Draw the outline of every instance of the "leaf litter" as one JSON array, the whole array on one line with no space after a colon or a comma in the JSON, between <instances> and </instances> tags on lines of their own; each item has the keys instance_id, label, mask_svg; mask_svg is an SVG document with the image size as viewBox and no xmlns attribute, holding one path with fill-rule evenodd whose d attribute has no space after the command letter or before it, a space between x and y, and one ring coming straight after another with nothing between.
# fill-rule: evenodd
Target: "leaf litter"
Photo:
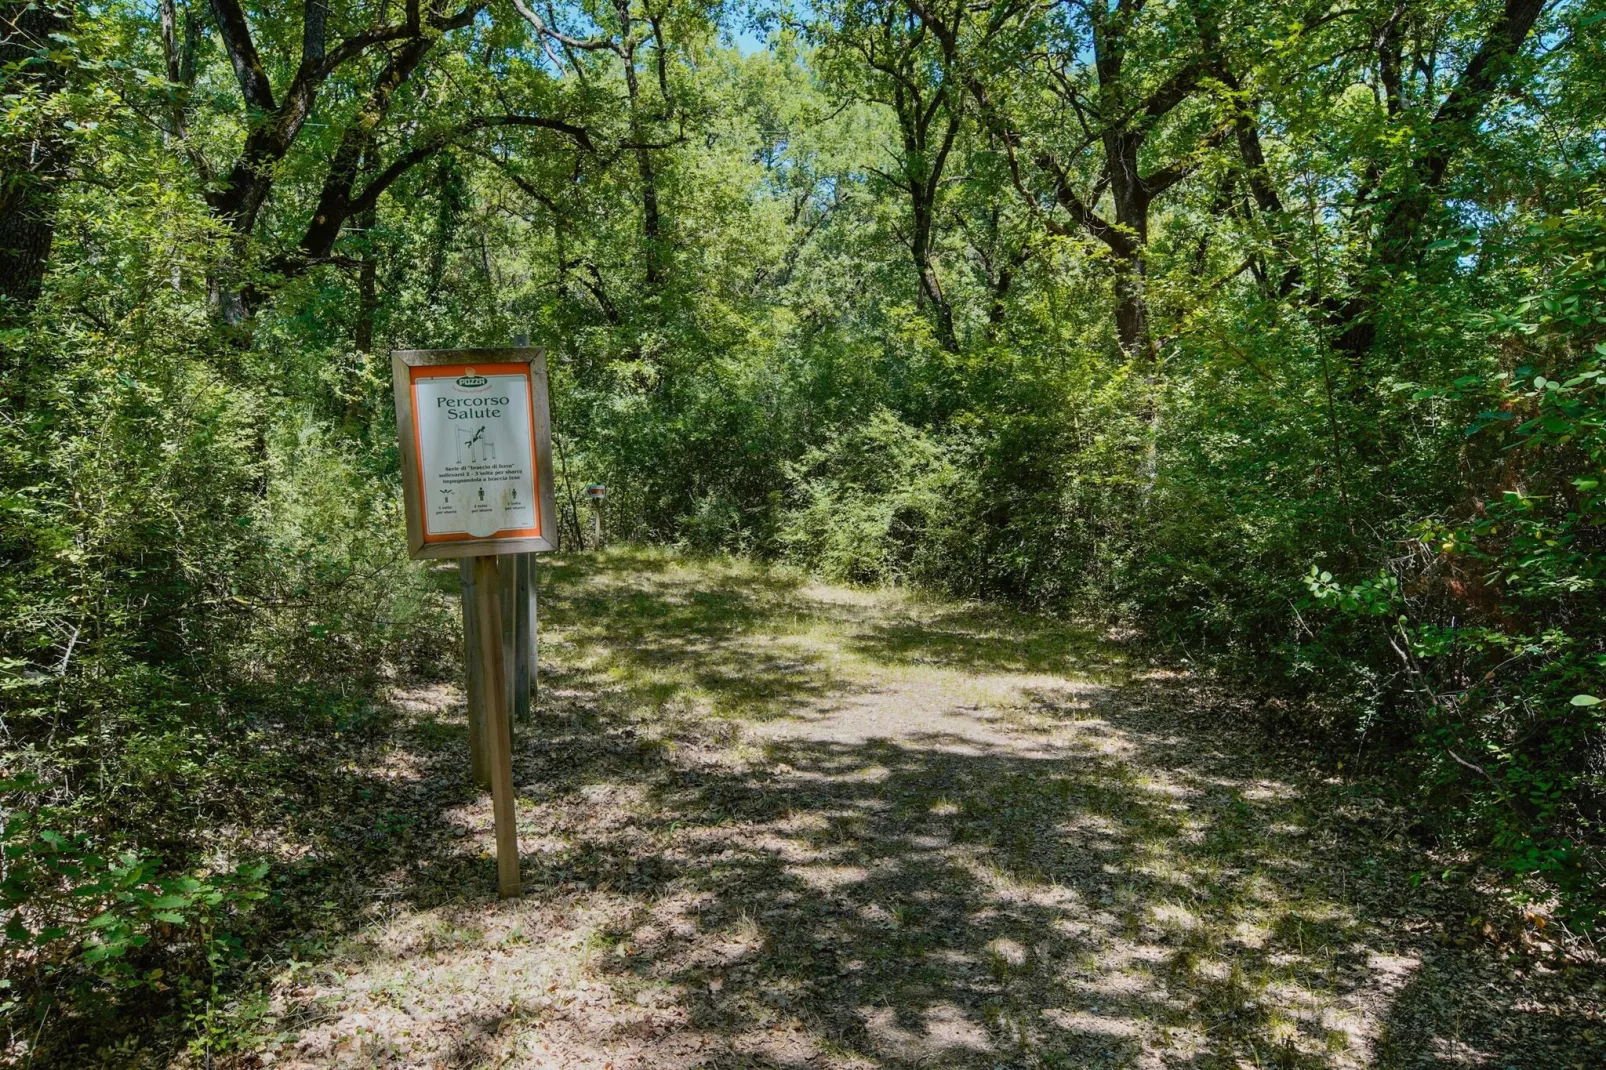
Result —
<instances>
[{"instance_id":1,"label":"leaf litter","mask_svg":"<svg viewBox=\"0 0 1606 1070\"><path fill-rule=\"evenodd\" d=\"M461 695L439 682L398 687L389 732L353 757L348 798L384 804L345 813L343 849L341 901L366 903L323 941L303 942L241 1029L234 1063L288 1067L1237 1067L1600 1066L1606 1059L1606 975L1586 944L1537 938L1543 915L1511 909L1472 880L1421 878L1451 868L1409 838L1410 814L1259 734L1243 703L1096 630L900 594L825 588L779 569L626 550L542 562L540 690L536 713L514 733L523 898L496 900L489 798L466 786L466 731Z\"/></svg>"}]
</instances>

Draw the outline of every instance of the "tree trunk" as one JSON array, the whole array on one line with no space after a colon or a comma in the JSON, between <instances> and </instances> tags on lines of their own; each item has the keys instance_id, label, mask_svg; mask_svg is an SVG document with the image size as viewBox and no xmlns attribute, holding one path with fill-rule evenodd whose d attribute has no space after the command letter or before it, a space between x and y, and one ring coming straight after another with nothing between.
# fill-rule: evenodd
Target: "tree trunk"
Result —
<instances>
[{"instance_id":1,"label":"tree trunk","mask_svg":"<svg viewBox=\"0 0 1606 1070\"><path fill-rule=\"evenodd\" d=\"M359 306L354 332L354 344L358 351L367 354L373 351L375 314L378 306L377 279L378 258L374 245L374 230L377 224L377 208L370 208L358 215L357 224L362 233L364 246L358 277L359 295Z\"/></svg>"},{"instance_id":2,"label":"tree trunk","mask_svg":"<svg viewBox=\"0 0 1606 1070\"><path fill-rule=\"evenodd\" d=\"M918 300L931 316L938 344L947 352L959 352L952 308L942 289L933 256L936 227L938 193L948 157L958 131L959 116L951 101L946 109L940 140L933 145L933 127L939 114L938 101L926 102L910 80L897 88L894 98L894 109L898 117L904 153L902 161L904 189L909 195L912 227L908 243L918 282Z\"/></svg>"},{"instance_id":3,"label":"tree trunk","mask_svg":"<svg viewBox=\"0 0 1606 1070\"><path fill-rule=\"evenodd\" d=\"M913 187L913 230L910 243L912 258L919 282L921 300L932 313L938 343L948 352L958 352L952 307L943 293L931 254L931 245L934 223L933 206L925 195L921 183L914 182Z\"/></svg>"},{"instance_id":4,"label":"tree trunk","mask_svg":"<svg viewBox=\"0 0 1606 1070\"><path fill-rule=\"evenodd\" d=\"M40 294L53 241L56 212L56 189L70 161L70 145L56 130L36 128L29 137L0 143L0 322L18 322L30 313ZM74 14L70 4L36 0L32 4L9 2L0 7L0 68L22 63L54 46L49 35L68 32ZM36 59L14 75L20 86L36 86L42 99L63 90L67 78L61 65L50 59Z\"/></svg>"},{"instance_id":5,"label":"tree trunk","mask_svg":"<svg viewBox=\"0 0 1606 1070\"><path fill-rule=\"evenodd\" d=\"M1105 161L1114 208L1116 226L1124 240L1125 249L1116 249L1113 286L1116 305L1115 314L1118 342L1127 359L1143 364L1151 362L1154 357L1146 293L1148 216L1151 198L1138 171L1138 154L1144 135L1114 130L1104 137Z\"/></svg>"},{"instance_id":6,"label":"tree trunk","mask_svg":"<svg viewBox=\"0 0 1606 1070\"><path fill-rule=\"evenodd\" d=\"M1135 362L1147 362L1152 356L1152 342L1146 296L1146 261L1140 250L1132 258L1116 261L1113 289L1116 301L1115 315L1118 344L1127 358Z\"/></svg>"},{"instance_id":7,"label":"tree trunk","mask_svg":"<svg viewBox=\"0 0 1606 1070\"><path fill-rule=\"evenodd\" d=\"M661 222L655 172L641 115L640 87L635 62L635 43L631 37L631 19L628 0L615 0L615 7L619 17L622 48L620 53L625 77L630 115L630 130L642 198L645 279L649 287L655 289L661 284L663 276Z\"/></svg>"},{"instance_id":8,"label":"tree trunk","mask_svg":"<svg viewBox=\"0 0 1606 1070\"><path fill-rule=\"evenodd\" d=\"M364 247L358 273L358 305L353 334L355 347L359 353L369 354L373 353L375 320L378 303L377 271L378 257L373 245L373 231L377 222L377 210L371 208L359 214L356 223L363 233ZM355 432L362 426L362 391L354 389L349 396L345 412L345 424Z\"/></svg>"},{"instance_id":9,"label":"tree trunk","mask_svg":"<svg viewBox=\"0 0 1606 1070\"><path fill-rule=\"evenodd\" d=\"M375 313L378 305L377 292L377 262L371 250L364 255L359 271L359 304L358 317L354 332L354 343L359 352L368 354L373 352Z\"/></svg>"}]
</instances>

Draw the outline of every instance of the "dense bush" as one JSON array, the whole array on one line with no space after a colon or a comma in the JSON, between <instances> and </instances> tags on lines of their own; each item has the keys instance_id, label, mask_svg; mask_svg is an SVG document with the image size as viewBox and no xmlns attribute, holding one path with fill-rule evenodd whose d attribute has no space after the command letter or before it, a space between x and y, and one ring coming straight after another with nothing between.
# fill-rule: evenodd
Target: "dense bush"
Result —
<instances>
[{"instance_id":1,"label":"dense bush","mask_svg":"<svg viewBox=\"0 0 1606 1070\"><path fill-rule=\"evenodd\" d=\"M1341 640L1330 656L1355 658L1358 649L1372 651L1365 665L1401 699L1403 728L1420 747L1420 789L1458 818L1453 839L1470 850L1488 843L1507 866L1557 881L1578 924L1591 924L1606 876L1600 851L1606 790L1606 729L1600 694L1606 674L1606 498L1600 483L1606 475L1606 210L1596 189L1581 207L1536 226L1523 256L1532 291L1484 321L1505 344L1502 369L1486 377L1468 376L1445 388L1417 390L1417 397L1462 416L1468 458L1477 458L1472 495L1445 511L1397 524L1398 552L1370 579L1346 582L1323 570L1306 579L1316 606L1369 625L1358 630L1373 642L1341 641L1355 625L1341 624L1311 639L1317 645Z\"/></svg>"},{"instance_id":2,"label":"dense bush","mask_svg":"<svg viewBox=\"0 0 1606 1070\"><path fill-rule=\"evenodd\" d=\"M266 310L256 341L219 321L208 288L224 241L196 191L161 154L139 153L137 122L91 91L78 98L82 151L96 153L106 183L68 188L59 202L51 283L31 316L6 328L0 362L0 710L5 752L0 772L0 910L5 916L0 1006L26 1049L47 1021L60 1039L94 1015L131 1024L146 1012L204 1017L237 957L269 872L255 836L284 740L335 730L322 711L343 698L366 699L383 677L433 668L451 642L422 572L405 560L389 425L359 435L337 428L345 405L324 379L328 351L276 345L295 314Z\"/></svg>"}]
</instances>

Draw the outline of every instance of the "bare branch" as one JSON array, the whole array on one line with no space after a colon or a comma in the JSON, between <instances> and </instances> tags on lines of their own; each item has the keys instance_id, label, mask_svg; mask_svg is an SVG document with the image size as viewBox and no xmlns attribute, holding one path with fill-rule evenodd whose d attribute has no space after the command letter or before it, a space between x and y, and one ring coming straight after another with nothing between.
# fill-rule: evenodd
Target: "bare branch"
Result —
<instances>
[{"instance_id":1,"label":"bare branch","mask_svg":"<svg viewBox=\"0 0 1606 1070\"><path fill-rule=\"evenodd\" d=\"M586 51L608 51L621 54L619 43L610 38L581 39L564 34L554 29L524 0L511 0L515 9L542 37L558 42L568 48Z\"/></svg>"}]
</instances>

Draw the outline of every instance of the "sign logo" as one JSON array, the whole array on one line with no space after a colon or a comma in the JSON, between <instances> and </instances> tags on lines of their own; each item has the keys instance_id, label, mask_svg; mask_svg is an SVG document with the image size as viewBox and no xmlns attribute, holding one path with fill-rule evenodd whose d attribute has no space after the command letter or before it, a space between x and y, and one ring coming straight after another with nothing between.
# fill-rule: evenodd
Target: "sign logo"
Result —
<instances>
[{"instance_id":1,"label":"sign logo","mask_svg":"<svg viewBox=\"0 0 1606 1070\"><path fill-rule=\"evenodd\" d=\"M490 382L486 377L476 374L474 368L466 368L465 374L456 378L455 383L459 388L472 390L484 388Z\"/></svg>"}]
</instances>

